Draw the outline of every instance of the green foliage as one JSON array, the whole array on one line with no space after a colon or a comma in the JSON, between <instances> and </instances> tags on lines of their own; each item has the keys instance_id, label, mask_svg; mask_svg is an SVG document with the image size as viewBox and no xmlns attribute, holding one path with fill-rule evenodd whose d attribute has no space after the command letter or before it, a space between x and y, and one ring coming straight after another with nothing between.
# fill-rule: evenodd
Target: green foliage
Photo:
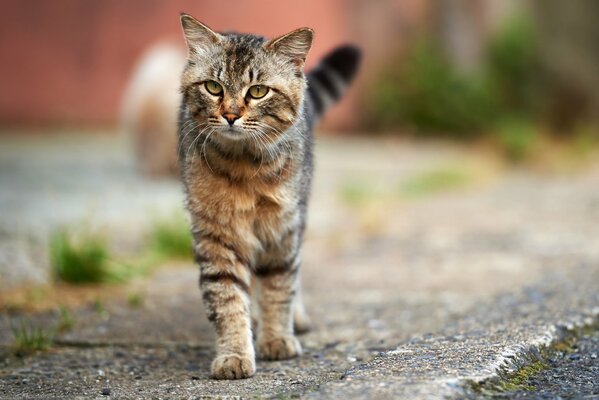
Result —
<instances>
[{"instance_id":1,"label":"green foliage","mask_svg":"<svg viewBox=\"0 0 599 400\"><path fill-rule=\"evenodd\" d=\"M370 104L373 125L383 129L391 129L399 127L409 128L419 135L446 135L457 138L467 138L494 132L496 125L505 120L520 118L532 121L541 120L544 107L542 99L547 97L542 78L538 53L538 45L533 24L525 16L517 16L508 21L488 43L480 70L476 73L463 73L454 68L438 46L428 39L415 44L398 62L391 63L375 84ZM510 149L509 153L518 158L523 154L530 138L524 130L510 130L501 132L507 136L500 138ZM526 135L521 139L514 137L518 131Z\"/></svg>"},{"instance_id":2,"label":"green foliage","mask_svg":"<svg viewBox=\"0 0 599 400\"><path fill-rule=\"evenodd\" d=\"M54 333L55 331L32 326L21 320L19 326L12 329L13 339L13 350L16 355L21 356L33 353L39 351L47 350L52 344Z\"/></svg>"},{"instance_id":3,"label":"green foliage","mask_svg":"<svg viewBox=\"0 0 599 400\"><path fill-rule=\"evenodd\" d=\"M54 277L58 280L70 283L95 283L104 282L109 279L108 260L109 253L106 245L102 238L92 235L80 235L76 240L69 235L66 231L60 231L51 238L50 245L51 264Z\"/></svg>"},{"instance_id":4,"label":"green foliage","mask_svg":"<svg viewBox=\"0 0 599 400\"><path fill-rule=\"evenodd\" d=\"M544 97L542 82L541 66L536 33L532 22L521 14L506 21L504 25L490 41L487 48L485 64L487 77L499 105L505 112L522 114L531 116L541 111L541 102Z\"/></svg>"},{"instance_id":5,"label":"green foliage","mask_svg":"<svg viewBox=\"0 0 599 400\"><path fill-rule=\"evenodd\" d=\"M189 225L182 215L176 214L171 219L156 221L151 231L150 238L150 249L162 258L171 259L191 259L192 255L192 242Z\"/></svg>"},{"instance_id":6,"label":"green foliage","mask_svg":"<svg viewBox=\"0 0 599 400\"><path fill-rule=\"evenodd\" d=\"M457 137L467 137L482 129L492 114L493 110L492 98L481 76L464 76L458 73L441 54L440 50L429 41L425 40L416 45L406 56L405 61L385 72L375 87L372 110L373 124L386 128L402 125L414 128L418 134L430 134L449 133Z\"/></svg>"}]
</instances>

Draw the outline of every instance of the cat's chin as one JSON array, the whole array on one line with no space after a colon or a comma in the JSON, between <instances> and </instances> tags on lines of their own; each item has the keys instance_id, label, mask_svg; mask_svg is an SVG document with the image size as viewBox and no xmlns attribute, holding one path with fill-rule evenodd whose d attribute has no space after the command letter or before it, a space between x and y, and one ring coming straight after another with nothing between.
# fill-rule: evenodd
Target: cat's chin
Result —
<instances>
[{"instance_id":1,"label":"cat's chin","mask_svg":"<svg viewBox=\"0 0 599 400\"><path fill-rule=\"evenodd\" d=\"M248 135L246 134L242 128L236 127L232 126L234 127L230 127L222 128L217 131L219 136L220 136L225 139L235 141L239 141L247 139Z\"/></svg>"}]
</instances>

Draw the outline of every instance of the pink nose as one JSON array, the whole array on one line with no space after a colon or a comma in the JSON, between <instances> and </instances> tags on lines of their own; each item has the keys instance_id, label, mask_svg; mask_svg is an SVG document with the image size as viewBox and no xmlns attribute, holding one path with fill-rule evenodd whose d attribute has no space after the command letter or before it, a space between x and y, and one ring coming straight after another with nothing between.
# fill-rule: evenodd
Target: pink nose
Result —
<instances>
[{"instance_id":1,"label":"pink nose","mask_svg":"<svg viewBox=\"0 0 599 400\"><path fill-rule=\"evenodd\" d=\"M240 118L240 116L236 114L230 113L226 113L222 116L226 119L230 126L232 126L236 120Z\"/></svg>"}]
</instances>

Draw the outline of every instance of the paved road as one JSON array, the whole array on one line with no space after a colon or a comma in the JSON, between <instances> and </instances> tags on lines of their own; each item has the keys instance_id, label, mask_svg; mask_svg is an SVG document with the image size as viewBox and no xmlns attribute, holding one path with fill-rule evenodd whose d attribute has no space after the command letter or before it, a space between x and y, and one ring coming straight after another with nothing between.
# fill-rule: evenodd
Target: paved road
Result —
<instances>
[{"instance_id":1,"label":"paved road","mask_svg":"<svg viewBox=\"0 0 599 400\"><path fill-rule=\"evenodd\" d=\"M570 330L595 323L599 312L599 211L599 169L559 177L501 171L472 155L452 148L391 143L323 141L317 156L318 170L302 273L306 304L316 327L300 339L306 351L300 359L283 362L259 362L256 377L244 381L220 382L209 379L213 333L204 316L197 287L197 272L192 265L166 266L151 277L103 297L104 312L89 304L75 309L76 327L58 337L59 343L52 351L20 359L9 356L10 328L24 315L4 313L0 319L0 340L5 355L0 364L0 397L102 397L102 391L116 397L187 397L217 395L325 398L373 398L378 395L399 398L438 398L442 396L481 396L474 388L479 383L508 378L510 372L541 358L542 349L562 340ZM419 189L417 195L405 188L427 179L431 171L457 170L466 175L463 184ZM27 316L34 324L51 325L59 318L54 311ZM143 305L134 308L127 302L127 293L143 293Z\"/></svg>"}]
</instances>

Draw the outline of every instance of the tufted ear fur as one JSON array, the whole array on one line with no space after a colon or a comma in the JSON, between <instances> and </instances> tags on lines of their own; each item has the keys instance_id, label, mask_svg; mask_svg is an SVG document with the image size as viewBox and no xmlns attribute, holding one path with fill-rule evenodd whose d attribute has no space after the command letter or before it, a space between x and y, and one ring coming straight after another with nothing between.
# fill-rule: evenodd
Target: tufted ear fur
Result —
<instances>
[{"instance_id":1,"label":"tufted ear fur","mask_svg":"<svg viewBox=\"0 0 599 400\"><path fill-rule=\"evenodd\" d=\"M300 28L279 37L270 40L263 45L265 49L273 51L290 59L290 60L298 65L303 65L312 44L314 32L311 28Z\"/></svg>"},{"instance_id":2,"label":"tufted ear fur","mask_svg":"<svg viewBox=\"0 0 599 400\"><path fill-rule=\"evenodd\" d=\"M196 53L203 48L220 42L221 38L221 35L215 32L208 27L197 20L190 15L182 13L180 17L181 26L183 31L188 50L188 54Z\"/></svg>"}]
</instances>

